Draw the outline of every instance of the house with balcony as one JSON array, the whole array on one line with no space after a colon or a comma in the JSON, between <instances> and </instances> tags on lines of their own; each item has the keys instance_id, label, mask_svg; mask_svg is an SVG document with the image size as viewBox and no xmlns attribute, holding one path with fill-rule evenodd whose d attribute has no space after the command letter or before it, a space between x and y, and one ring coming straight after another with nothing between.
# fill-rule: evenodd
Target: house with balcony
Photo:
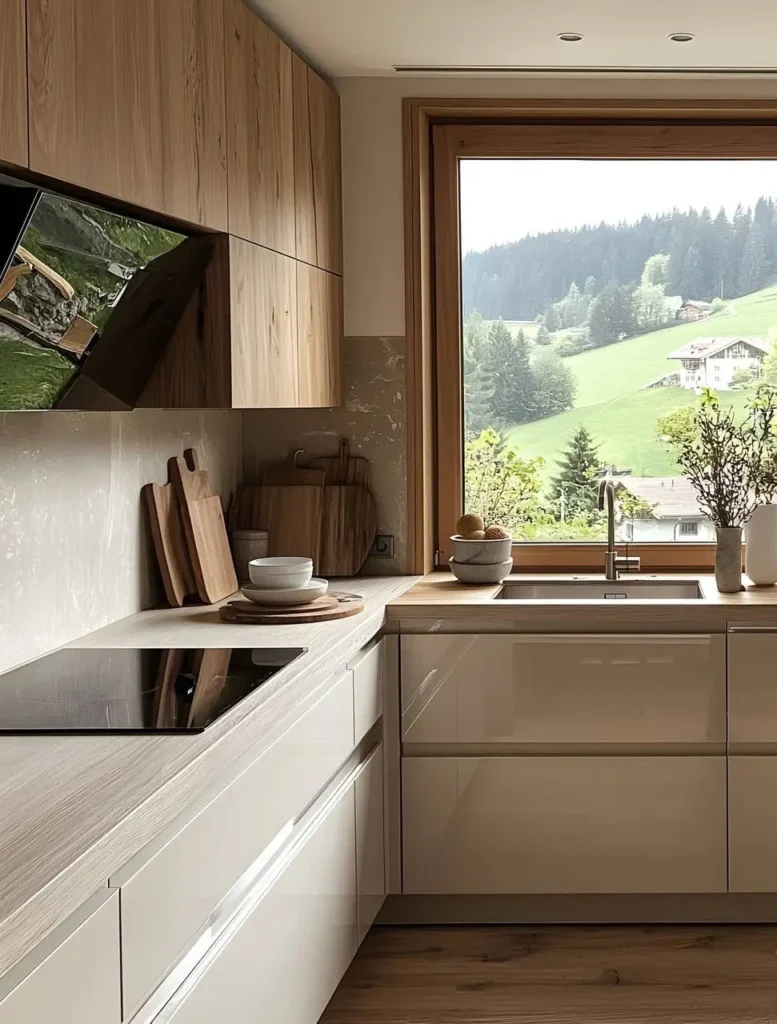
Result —
<instances>
[{"instance_id":1,"label":"house with balcony","mask_svg":"<svg viewBox=\"0 0 777 1024\"><path fill-rule=\"evenodd\" d=\"M707 387L717 390L732 390L734 374L739 370L751 370L756 376L760 374L761 366L770 346L764 339L758 336L739 337L699 337L669 355L668 359L679 361L680 386L690 390L697 390Z\"/></svg>"}]
</instances>

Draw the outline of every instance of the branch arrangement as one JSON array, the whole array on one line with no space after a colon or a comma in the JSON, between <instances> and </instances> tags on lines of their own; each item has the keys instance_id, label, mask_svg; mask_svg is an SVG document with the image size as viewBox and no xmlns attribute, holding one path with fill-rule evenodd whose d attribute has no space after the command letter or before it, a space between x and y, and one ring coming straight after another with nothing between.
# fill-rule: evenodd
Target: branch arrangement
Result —
<instances>
[{"instance_id":1,"label":"branch arrangement","mask_svg":"<svg viewBox=\"0 0 777 1024\"><path fill-rule=\"evenodd\" d=\"M669 438L680 469L693 486L700 506L717 528L741 527L747 523L758 504L772 500L777 491L777 438L775 434L775 420L777 416L777 390L763 385L748 406L745 422L737 422L733 409L722 409L716 395L708 389L703 393L701 404L694 416L689 430Z\"/></svg>"}]
</instances>

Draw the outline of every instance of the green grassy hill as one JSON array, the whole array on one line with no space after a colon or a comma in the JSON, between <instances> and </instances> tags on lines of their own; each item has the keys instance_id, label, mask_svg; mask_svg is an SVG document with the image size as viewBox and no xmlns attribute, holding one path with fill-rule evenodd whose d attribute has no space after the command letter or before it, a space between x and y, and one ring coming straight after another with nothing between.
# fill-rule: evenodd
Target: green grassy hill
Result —
<instances>
[{"instance_id":1,"label":"green grassy hill","mask_svg":"<svg viewBox=\"0 0 777 1024\"><path fill-rule=\"evenodd\" d=\"M757 335L765 337L772 326L777 325L777 285L732 301L723 311L701 322L679 325L574 356L564 360L577 376L578 388L575 409L551 418L516 427L509 431L510 440L526 455L541 455L546 461L545 475L549 477L556 473L556 458L576 429L583 423L600 444L602 459L621 468L629 468L635 475L662 476L676 472L671 456L656 442L655 425L658 417L695 399L692 392L679 388L643 389L646 384L672 371L674 364L667 360L667 355L698 336L726 336ZM747 399L746 394L733 392L720 395L724 403L743 407Z\"/></svg>"}]
</instances>

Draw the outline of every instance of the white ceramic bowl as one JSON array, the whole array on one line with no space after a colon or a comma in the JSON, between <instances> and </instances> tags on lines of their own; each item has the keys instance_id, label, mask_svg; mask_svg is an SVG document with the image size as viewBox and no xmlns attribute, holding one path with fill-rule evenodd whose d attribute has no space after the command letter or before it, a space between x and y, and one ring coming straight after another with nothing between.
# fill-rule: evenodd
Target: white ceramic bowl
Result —
<instances>
[{"instance_id":1,"label":"white ceramic bowl","mask_svg":"<svg viewBox=\"0 0 777 1024\"><path fill-rule=\"evenodd\" d=\"M452 572L460 582L467 584L495 584L500 583L511 573L513 566L512 559L496 564L460 563L451 558L449 564Z\"/></svg>"},{"instance_id":2,"label":"white ceramic bowl","mask_svg":"<svg viewBox=\"0 0 777 1024\"><path fill-rule=\"evenodd\" d=\"M304 587L283 589L258 587L254 584L246 584L242 589L242 595L255 604L285 606L307 604L325 595L328 589L328 580L313 578Z\"/></svg>"},{"instance_id":3,"label":"white ceramic bowl","mask_svg":"<svg viewBox=\"0 0 777 1024\"><path fill-rule=\"evenodd\" d=\"M487 565L499 564L511 558L513 539L479 540L467 540L455 535L450 538L452 544L453 556L458 564L478 564Z\"/></svg>"},{"instance_id":4,"label":"white ceramic bowl","mask_svg":"<svg viewBox=\"0 0 777 1024\"><path fill-rule=\"evenodd\" d=\"M276 557L255 559L249 562L249 573L251 582L258 587L266 589L299 589L306 586L311 580L313 573L313 564L312 559L304 557Z\"/></svg>"}]
</instances>

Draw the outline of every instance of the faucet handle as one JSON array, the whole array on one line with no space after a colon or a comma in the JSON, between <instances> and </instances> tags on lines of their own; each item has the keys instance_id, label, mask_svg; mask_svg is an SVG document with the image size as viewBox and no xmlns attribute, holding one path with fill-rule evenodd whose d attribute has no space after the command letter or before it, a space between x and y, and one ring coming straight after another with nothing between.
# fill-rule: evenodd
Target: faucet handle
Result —
<instances>
[{"instance_id":1,"label":"faucet handle","mask_svg":"<svg viewBox=\"0 0 777 1024\"><path fill-rule=\"evenodd\" d=\"M628 556L616 555L614 561L616 571L633 572L639 572L641 567L641 561L639 556Z\"/></svg>"}]
</instances>

